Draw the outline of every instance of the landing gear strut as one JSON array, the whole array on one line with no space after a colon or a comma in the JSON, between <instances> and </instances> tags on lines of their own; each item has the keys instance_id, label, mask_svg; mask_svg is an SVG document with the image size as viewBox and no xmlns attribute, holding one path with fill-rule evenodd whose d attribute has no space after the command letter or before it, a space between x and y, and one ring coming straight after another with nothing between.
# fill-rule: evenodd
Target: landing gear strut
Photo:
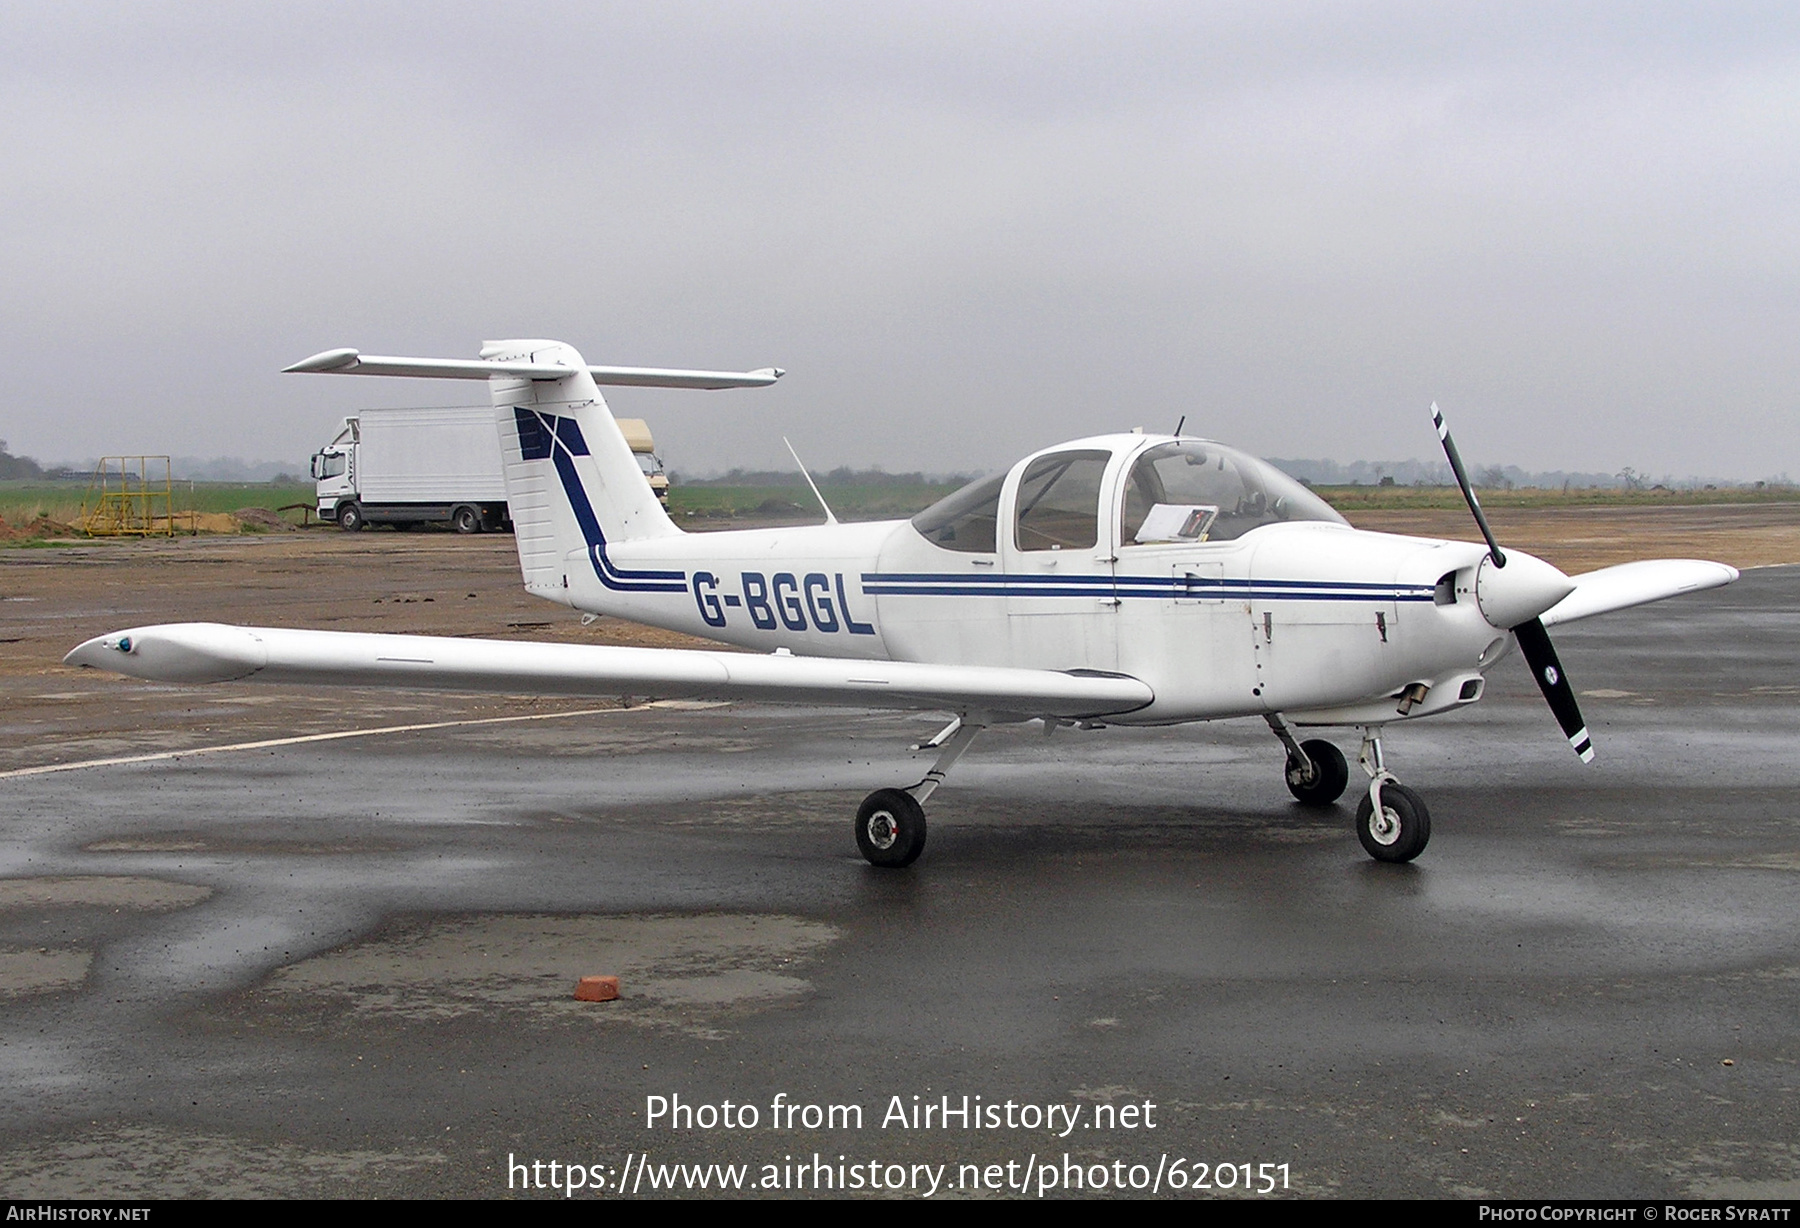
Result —
<instances>
[{"instance_id":1,"label":"landing gear strut","mask_svg":"<svg viewBox=\"0 0 1800 1228\"><path fill-rule=\"evenodd\" d=\"M943 781L950 769L985 726L960 716L929 741L913 749L941 749L936 762L921 781L906 789L881 789L870 794L859 808L853 828L859 851L872 865L883 868L904 868L917 859L926 844L927 826L922 805Z\"/></svg>"},{"instance_id":2,"label":"landing gear strut","mask_svg":"<svg viewBox=\"0 0 1800 1228\"><path fill-rule=\"evenodd\" d=\"M1400 784L1386 768L1382 752L1379 726L1363 726L1359 763L1370 778L1370 788L1359 804L1356 817L1356 832L1366 852L1377 860L1395 863L1410 861L1424 851L1430 835L1430 815L1422 799L1412 790Z\"/></svg>"}]
</instances>

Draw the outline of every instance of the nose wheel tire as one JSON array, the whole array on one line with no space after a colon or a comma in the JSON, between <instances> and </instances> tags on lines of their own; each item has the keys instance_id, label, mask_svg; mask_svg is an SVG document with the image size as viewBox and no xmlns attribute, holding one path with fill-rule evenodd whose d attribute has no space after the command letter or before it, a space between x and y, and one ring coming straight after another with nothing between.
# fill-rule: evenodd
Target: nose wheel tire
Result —
<instances>
[{"instance_id":1,"label":"nose wheel tire","mask_svg":"<svg viewBox=\"0 0 1800 1228\"><path fill-rule=\"evenodd\" d=\"M1368 854L1376 860L1394 863L1407 862L1417 857L1425 848L1430 836L1430 817L1424 802L1414 791L1390 781L1381 786L1382 814L1377 816L1368 794L1364 795L1356 813L1356 833Z\"/></svg>"},{"instance_id":2,"label":"nose wheel tire","mask_svg":"<svg viewBox=\"0 0 1800 1228\"><path fill-rule=\"evenodd\" d=\"M899 789L883 789L870 794L859 808L855 821L854 832L859 851L874 866L885 868L901 868L912 864L923 850L926 839L926 821L922 806L909 794Z\"/></svg>"},{"instance_id":3,"label":"nose wheel tire","mask_svg":"<svg viewBox=\"0 0 1800 1228\"><path fill-rule=\"evenodd\" d=\"M1330 806L1340 798L1348 785L1349 771L1345 755L1329 741L1315 739L1302 743L1300 748L1308 758L1308 764L1289 759L1286 768L1285 777L1287 786L1297 801L1304 805L1318 807Z\"/></svg>"}]
</instances>

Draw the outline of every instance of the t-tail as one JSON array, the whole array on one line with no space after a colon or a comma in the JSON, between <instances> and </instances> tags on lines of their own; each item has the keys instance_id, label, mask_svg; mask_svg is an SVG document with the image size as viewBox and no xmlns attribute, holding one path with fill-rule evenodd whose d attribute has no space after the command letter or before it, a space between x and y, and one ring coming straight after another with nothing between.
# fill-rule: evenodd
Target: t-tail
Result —
<instances>
[{"instance_id":1,"label":"t-tail","mask_svg":"<svg viewBox=\"0 0 1800 1228\"><path fill-rule=\"evenodd\" d=\"M488 380L492 393L505 468L505 483L524 583L530 592L567 604L574 569L590 569L603 589L620 594L686 592L685 573L620 567L609 556L610 545L681 534L655 496L598 388L602 385L710 389L767 386L782 376L779 368L732 372L589 366L573 347L553 340L525 339L485 342L479 360L433 359L364 355L353 349L326 350L286 369L295 372Z\"/></svg>"}]
</instances>

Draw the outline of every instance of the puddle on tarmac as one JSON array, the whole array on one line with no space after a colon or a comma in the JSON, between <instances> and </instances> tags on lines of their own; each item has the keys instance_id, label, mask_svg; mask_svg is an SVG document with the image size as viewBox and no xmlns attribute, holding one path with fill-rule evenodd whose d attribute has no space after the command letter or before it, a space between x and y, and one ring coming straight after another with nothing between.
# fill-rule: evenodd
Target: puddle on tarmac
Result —
<instances>
[{"instance_id":1,"label":"puddle on tarmac","mask_svg":"<svg viewBox=\"0 0 1800 1228\"><path fill-rule=\"evenodd\" d=\"M0 947L0 999L79 988L84 980L92 960L91 952L70 948L36 948Z\"/></svg>"},{"instance_id":2,"label":"puddle on tarmac","mask_svg":"<svg viewBox=\"0 0 1800 1228\"><path fill-rule=\"evenodd\" d=\"M149 911L168 911L196 905L213 895L210 887L137 876L88 875L0 879L0 910L48 907L100 907Z\"/></svg>"},{"instance_id":3,"label":"puddle on tarmac","mask_svg":"<svg viewBox=\"0 0 1800 1228\"><path fill-rule=\"evenodd\" d=\"M365 939L279 969L243 996L254 1012L306 1029L342 1027L345 1023L434 1022L461 1019L514 1023L591 1025L618 1022L677 1030L705 1039L722 1039L733 1016L797 1001L812 989L800 973L807 962L840 935L831 925L793 916L714 914L693 916L500 915L399 917ZM620 1000L604 1003L577 1002L572 996L580 977L617 974L622 982Z\"/></svg>"},{"instance_id":4,"label":"puddle on tarmac","mask_svg":"<svg viewBox=\"0 0 1800 1228\"><path fill-rule=\"evenodd\" d=\"M444 1155L432 1152L314 1151L299 1146L151 1127L105 1129L73 1138L37 1140L0 1155L0 1185L10 1197L38 1199L139 1198L171 1199L341 1196L354 1193L366 1196L370 1180L395 1179L448 1161Z\"/></svg>"}]
</instances>

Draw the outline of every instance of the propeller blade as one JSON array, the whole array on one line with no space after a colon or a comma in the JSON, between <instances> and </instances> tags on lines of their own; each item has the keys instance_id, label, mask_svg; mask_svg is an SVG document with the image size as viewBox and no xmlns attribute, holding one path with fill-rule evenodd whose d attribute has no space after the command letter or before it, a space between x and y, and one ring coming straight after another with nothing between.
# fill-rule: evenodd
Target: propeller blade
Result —
<instances>
[{"instance_id":1,"label":"propeller blade","mask_svg":"<svg viewBox=\"0 0 1800 1228\"><path fill-rule=\"evenodd\" d=\"M1496 568L1503 568L1507 561L1487 521L1467 475L1442 413L1435 402L1431 406L1433 421L1451 467L1462 492L1489 547L1490 556Z\"/></svg>"},{"instance_id":2,"label":"propeller blade","mask_svg":"<svg viewBox=\"0 0 1800 1228\"><path fill-rule=\"evenodd\" d=\"M1524 657L1561 728L1574 750L1584 763L1593 761L1594 752L1589 735L1573 692L1541 620L1534 617L1512 629Z\"/></svg>"}]
</instances>

